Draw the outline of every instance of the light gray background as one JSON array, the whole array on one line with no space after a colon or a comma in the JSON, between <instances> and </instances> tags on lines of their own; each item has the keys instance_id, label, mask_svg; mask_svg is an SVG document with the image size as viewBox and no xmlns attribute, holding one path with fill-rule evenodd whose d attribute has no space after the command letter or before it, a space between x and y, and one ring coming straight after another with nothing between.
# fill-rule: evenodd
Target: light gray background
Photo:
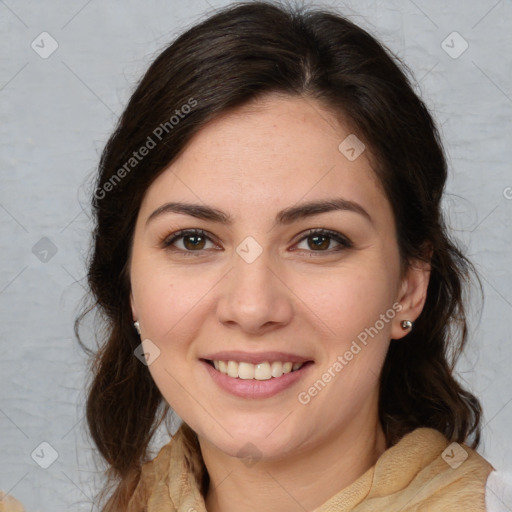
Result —
<instances>
[{"instance_id":1,"label":"light gray background","mask_svg":"<svg viewBox=\"0 0 512 512\"><path fill-rule=\"evenodd\" d=\"M139 77L161 48L185 28L227 2L210 0L179 1L149 0L144 2L83 0L45 2L0 0L1 54L0 73L0 235L0 335L3 349L0 364L0 489L12 492L31 511L92 510L91 499L101 478L84 426L83 413L86 359L73 336L72 325L84 292L84 260L88 249L90 224L87 212L88 195L99 154ZM446 205L449 221L483 276L485 299L480 322L475 302L474 324L467 355L458 367L461 379L482 399L485 415L481 452L498 468L512 471L512 381L510 376L512 363L511 324L512 308L511 245L512 189L510 123L512 108L511 62L512 58L512 7L510 0L363 1L315 3L335 7L371 31L408 63L419 82L419 90L436 117L444 137L452 171ZM43 31L50 33L60 46L48 59L41 58L30 46ZM30 455L43 442L49 443L59 455L48 469L40 468ZM459 58L451 58L441 45L456 30L470 46ZM457 52L465 42L451 37L446 42ZM53 256L47 241L33 248L45 236L58 250Z\"/></svg>"}]
</instances>

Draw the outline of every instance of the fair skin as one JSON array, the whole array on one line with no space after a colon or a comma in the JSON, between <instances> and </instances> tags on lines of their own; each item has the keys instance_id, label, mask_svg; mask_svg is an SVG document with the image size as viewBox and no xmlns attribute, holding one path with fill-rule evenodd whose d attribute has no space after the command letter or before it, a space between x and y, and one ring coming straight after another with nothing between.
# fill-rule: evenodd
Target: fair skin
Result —
<instances>
[{"instance_id":1,"label":"fair skin","mask_svg":"<svg viewBox=\"0 0 512 512\"><path fill-rule=\"evenodd\" d=\"M218 117L201 129L181 155L151 185L143 198L136 225L130 265L132 316L140 322L142 339L149 339L161 352L148 369L171 408L197 433L210 480L206 503L208 512L295 511L314 510L369 469L387 447L378 416L378 379L390 341L407 335L400 325L402 319L415 320L423 308L428 282L428 267L418 264L402 274L391 207L371 169L368 148L352 162L337 147L352 131L313 100L275 96ZM237 351L257 357L270 351L291 354L311 362L299 371L292 384L270 396L238 396L218 385L204 356L220 351ZM333 210L276 222L278 212L310 202L342 198L360 208ZM168 210L152 213L169 202L195 204L220 210L232 218L231 224ZM332 367L366 328L378 325L378 331L337 371ZM258 244L241 246L253 253L258 245L262 253L250 263L236 249L249 236ZM350 240L349 248L329 236L307 234L309 230L326 229ZM172 234L184 229L205 230L207 238L192 234L172 241ZM313 383L323 379L325 386L308 394ZM243 459L248 450L256 457L252 464ZM387 321L375 324L388 311Z\"/></svg>"}]
</instances>

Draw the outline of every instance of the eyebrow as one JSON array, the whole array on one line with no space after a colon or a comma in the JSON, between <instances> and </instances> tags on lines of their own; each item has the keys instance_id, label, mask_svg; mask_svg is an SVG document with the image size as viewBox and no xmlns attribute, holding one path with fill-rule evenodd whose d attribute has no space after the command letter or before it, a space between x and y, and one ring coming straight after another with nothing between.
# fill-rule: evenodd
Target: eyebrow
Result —
<instances>
[{"instance_id":1,"label":"eyebrow","mask_svg":"<svg viewBox=\"0 0 512 512\"><path fill-rule=\"evenodd\" d=\"M274 225L287 225L299 220L323 213L335 211L350 211L361 215L373 225L373 220L367 211L358 203L342 198L335 198L331 199L312 201L284 209L277 214ZM158 217L165 214L174 213L186 215L201 219L228 225L233 225L233 218L228 214L218 209L206 205L177 202L169 202L156 209L147 219L146 224Z\"/></svg>"}]
</instances>

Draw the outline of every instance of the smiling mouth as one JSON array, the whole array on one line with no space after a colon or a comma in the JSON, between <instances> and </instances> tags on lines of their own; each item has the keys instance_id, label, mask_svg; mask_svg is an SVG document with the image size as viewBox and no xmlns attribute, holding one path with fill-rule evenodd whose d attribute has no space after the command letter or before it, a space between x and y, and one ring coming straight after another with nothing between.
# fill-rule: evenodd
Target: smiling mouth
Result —
<instances>
[{"instance_id":1,"label":"smiling mouth","mask_svg":"<svg viewBox=\"0 0 512 512\"><path fill-rule=\"evenodd\" d=\"M263 362L255 364L247 362L226 361L218 360L203 360L222 374L235 379L250 380L257 380L262 381L279 378L286 374L295 372L314 362L308 361L301 363L294 363L285 361Z\"/></svg>"}]
</instances>

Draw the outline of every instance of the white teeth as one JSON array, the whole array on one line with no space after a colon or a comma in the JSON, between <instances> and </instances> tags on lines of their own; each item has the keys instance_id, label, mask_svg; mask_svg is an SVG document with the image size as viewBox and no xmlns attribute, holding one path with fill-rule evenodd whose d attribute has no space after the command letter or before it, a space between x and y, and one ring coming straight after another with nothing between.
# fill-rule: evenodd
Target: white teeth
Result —
<instances>
[{"instance_id":1,"label":"white teeth","mask_svg":"<svg viewBox=\"0 0 512 512\"><path fill-rule=\"evenodd\" d=\"M282 363L280 362L273 362L271 366L271 373L272 377L279 377L283 375L282 367L283 367Z\"/></svg>"},{"instance_id":2,"label":"white teeth","mask_svg":"<svg viewBox=\"0 0 512 512\"><path fill-rule=\"evenodd\" d=\"M227 372L226 372L228 376L235 378L239 377L239 375L238 371L239 367L238 363L237 363L233 361L229 361L227 364Z\"/></svg>"},{"instance_id":3,"label":"white teeth","mask_svg":"<svg viewBox=\"0 0 512 512\"><path fill-rule=\"evenodd\" d=\"M272 378L271 369L271 365L267 362L263 362L265 363L260 363L254 366L255 370L254 371L254 378L257 380L268 380Z\"/></svg>"},{"instance_id":4,"label":"white teeth","mask_svg":"<svg viewBox=\"0 0 512 512\"><path fill-rule=\"evenodd\" d=\"M304 363L297 363L276 361L271 363L267 362L263 362L256 364L246 362L224 361L213 361L215 369L221 373L229 376L233 378L238 378L246 380L267 380L280 377L284 374L300 369Z\"/></svg>"},{"instance_id":5,"label":"white teeth","mask_svg":"<svg viewBox=\"0 0 512 512\"><path fill-rule=\"evenodd\" d=\"M242 362L238 364L238 377L241 379L254 379L255 375L255 366L249 363Z\"/></svg>"}]
</instances>

